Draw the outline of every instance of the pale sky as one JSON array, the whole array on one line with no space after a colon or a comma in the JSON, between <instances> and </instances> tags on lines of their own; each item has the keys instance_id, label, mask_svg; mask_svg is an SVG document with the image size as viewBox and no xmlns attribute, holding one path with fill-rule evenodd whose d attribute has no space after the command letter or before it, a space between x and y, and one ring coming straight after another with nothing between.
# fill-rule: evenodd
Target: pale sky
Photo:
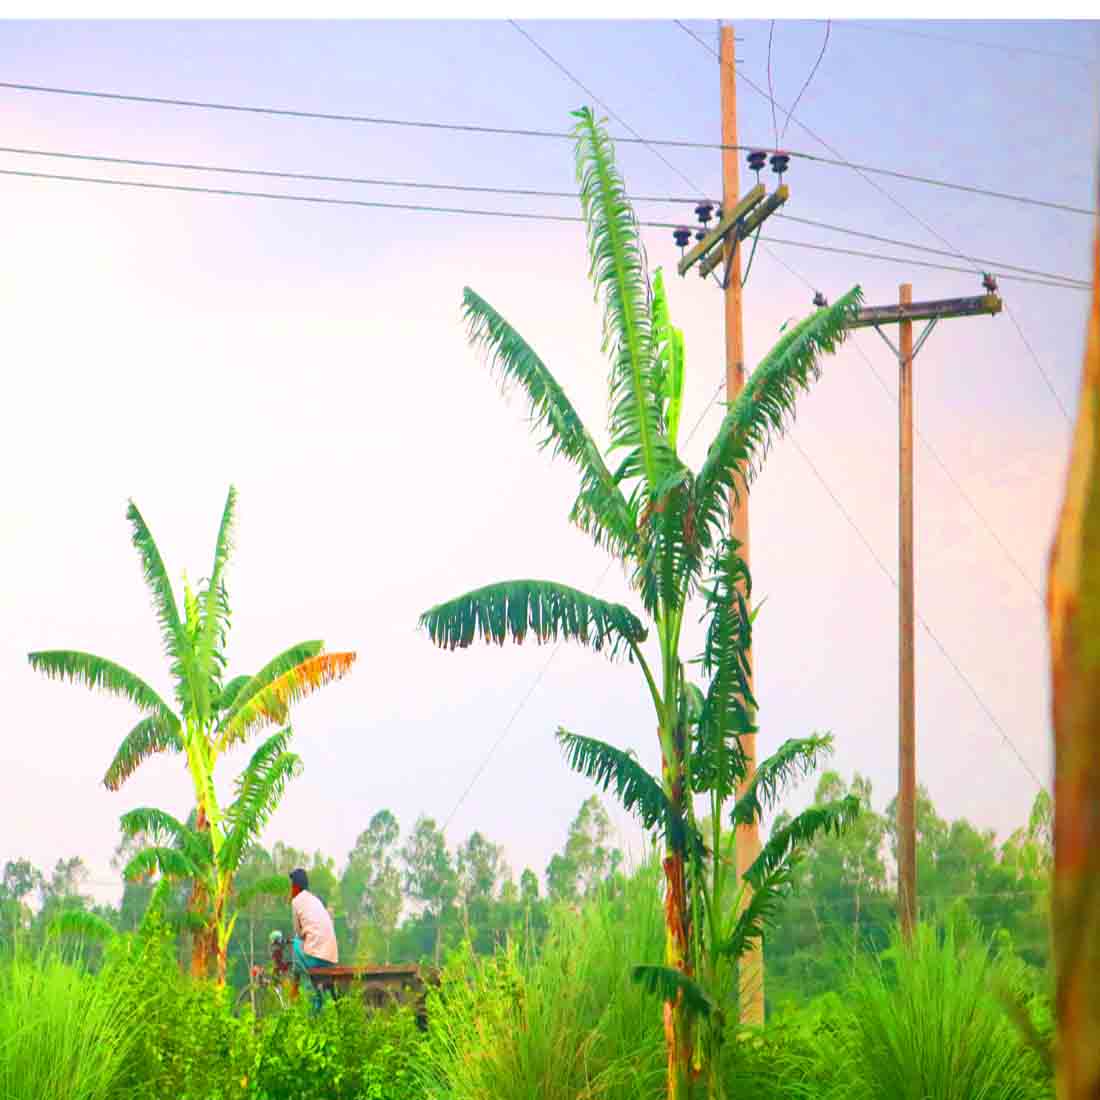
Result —
<instances>
[{"instance_id":1,"label":"pale sky","mask_svg":"<svg viewBox=\"0 0 1100 1100\"><path fill-rule=\"evenodd\" d=\"M313 637L360 654L354 674L297 709L295 746L306 765L264 837L343 858L374 811L388 806L407 829L421 811L445 820L522 700L526 703L447 830L454 845L476 828L505 845L512 867L543 869L591 786L567 771L551 735L559 724L657 757L652 713L637 669L582 650L526 647L439 653L415 626L422 609L494 579L554 578L639 607L620 576L566 519L577 486L572 469L536 451L518 395L506 401L465 340L458 307L469 283L509 318L556 373L593 431L605 439L605 371L580 225L284 203L1 176L0 360L4 365L0 458L8 474L0 503L0 674L9 732L0 742L0 859L84 856L103 897L118 891L109 863L121 812L141 804L186 813L191 792L178 757L150 762L116 795L99 780L135 715L127 703L43 680L26 665L27 650L73 647L115 658L169 693L167 668L123 512L132 495L148 520L174 579L205 576L228 484L240 489L238 548L228 577L234 612L230 673L250 671L290 643ZM917 425L950 474L920 444L916 455L917 608L1034 772L1050 781L1047 659L1040 599L1071 429L1009 316L943 322L916 360ZM2 81L396 118L563 131L587 97L508 23L5 22L0 29ZM890 23L895 30L954 37L959 43L834 23L825 55L796 115L851 161L1089 208L1095 202L1096 24ZM779 441L751 497L752 563L762 610L755 645L762 751L816 729L836 734L835 768L870 775L881 807L896 791L896 591L792 443ZM335 175L553 190L573 187L571 145L562 141L235 114L0 89L7 147ZM671 20L522 24L543 46L643 136L705 142L720 139L717 63ZM896 573L897 412L857 347L894 393L897 364L874 333L859 334L800 405L794 437L885 565ZM950 663L917 631L918 774L943 812L1006 831L1023 822L1037 787ZM969 256L1087 278L1092 225L1086 217L875 176L889 194ZM860 282L869 304L891 303L905 280L918 300L980 293L976 276L777 245L758 254L745 293L745 349L755 364L788 318L810 310L810 292L775 256L832 298ZM577 202L259 179L0 154L0 168L399 202L576 214ZM789 214L943 249L927 230L850 170L793 161ZM1087 295L1003 279L1000 291L1064 405L1075 408ZM688 352L687 427L706 409L723 372L722 297L715 286L677 278L670 232L644 231L651 266L663 265ZM776 99L790 105L820 50L823 23L778 22L771 61ZM633 193L694 198L698 192L644 146L628 145L619 159ZM662 154L711 197L721 188L717 150L664 148ZM741 70L766 88L769 23L739 23ZM745 143L774 145L768 102L739 86L740 136ZM776 220L771 236L898 255L902 249ZM647 220L692 221L691 203L639 206ZM700 462L722 412L711 405L687 452ZM782 143L793 150L824 152L792 122ZM953 485L956 481L1024 571L1023 577ZM689 25L713 43L714 21Z\"/></svg>"}]
</instances>

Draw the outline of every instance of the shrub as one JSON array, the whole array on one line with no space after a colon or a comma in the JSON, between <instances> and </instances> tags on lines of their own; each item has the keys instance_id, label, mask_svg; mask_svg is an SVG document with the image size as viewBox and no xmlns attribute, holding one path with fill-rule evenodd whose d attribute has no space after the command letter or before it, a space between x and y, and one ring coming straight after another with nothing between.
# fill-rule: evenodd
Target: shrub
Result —
<instances>
[{"instance_id":1,"label":"shrub","mask_svg":"<svg viewBox=\"0 0 1100 1100\"><path fill-rule=\"evenodd\" d=\"M659 867L655 862L575 912L563 907L554 912L549 931L539 953L522 955L512 947L488 959L478 959L468 948L454 956L445 971L440 989L428 995L429 1032L419 1075L424 1096L449 1100L531 1100L599 1100L655 1098L664 1094L665 1055L659 1003L629 980L630 965L663 956L664 935L658 885Z\"/></svg>"},{"instance_id":2,"label":"shrub","mask_svg":"<svg viewBox=\"0 0 1100 1100\"><path fill-rule=\"evenodd\" d=\"M408 1100L412 1095L412 1066L423 1042L412 1011L407 1008L383 1011L367 1011L359 997L349 995L326 1003L318 1015L310 1015L308 998L301 998L286 1011L261 1022L250 1073L248 1097L257 1100L295 1100L306 1095L313 1100Z\"/></svg>"}]
</instances>

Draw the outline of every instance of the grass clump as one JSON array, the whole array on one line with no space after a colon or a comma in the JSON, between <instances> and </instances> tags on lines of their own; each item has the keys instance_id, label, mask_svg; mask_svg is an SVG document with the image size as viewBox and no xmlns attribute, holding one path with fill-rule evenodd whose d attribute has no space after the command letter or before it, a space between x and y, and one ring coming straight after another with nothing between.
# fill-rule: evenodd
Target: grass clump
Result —
<instances>
[{"instance_id":1,"label":"grass clump","mask_svg":"<svg viewBox=\"0 0 1100 1100\"><path fill-rule=\"evenodd\" d=\"M47 949L33 955L20 952L0 962L0 1096L5 1100L43 1100L62 1097L66 1100L115 1100L126 1093L124 1082L144 1015L142 1002L130 996L128 991L88 972L81 964L66 961L57 951Z\"/></svg>"},{"instance_id":2,"label":"grass clump","mask_svg":"<svg viewBox=\"0 0 1100 1100\"><path fill-rule=\"evenodd\" d=\"M838 1063L830 1094L838 1100L979 1100L1037 1100L1054 1095L1049 1071L1040 1054L1029 1046L1004 1006L1002 991L1018 983L1020 978L1010 960L997 959L969 920L953 919L941 927L919 925L908 943L895 931L890 948L877 959L856 958L842 999L844 1010L836 1030Z\"/></svg>"}]
</instances>

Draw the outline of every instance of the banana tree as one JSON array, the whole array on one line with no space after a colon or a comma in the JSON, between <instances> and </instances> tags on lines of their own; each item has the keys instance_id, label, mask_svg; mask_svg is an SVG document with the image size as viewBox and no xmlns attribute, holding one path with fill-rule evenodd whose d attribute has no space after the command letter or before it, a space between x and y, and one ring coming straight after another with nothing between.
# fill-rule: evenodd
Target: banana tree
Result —
<instances>
[{"instance_id":1,"label":"banana tree","mask_svg":"<svg viewBox=\"0 0 1100 1100\"><path fill-rule=\"evenodd\" d=\"M198 935L206 937L215 952L217 980L225 982L228 947L240 909L260 895L287 896L288 884L285 875L267 876L236 892L233 881L243 859L280 803L288 781L301 773L301 758L287 750L292 731L289 727L267 738L256 750L236 782L234 800L223 809L224 839L215 852L212 830L199 828L193 820L186 823L156 808L137 808L121 816L122 833L128 837L142 836L150 843L134 855L122 872L127 879L141 881L155 874L168 882L190 884L193 898L203 898L204 905L192 913L192 920L198 923Z\"/></svg>"},{"instance_id":2,"label":"banana tree","mask_svg":"<svg viewBox=\"0 0 1100 1100\"><path fill-rule=\"evenodd\" d=\"M558 382L530 345L491 304L467 287L463 296L470 343L485 352L492 371L524 392L543 446L575 465L580 475L580 489L570 518L625 566L649 624L632 610L553 581L525 580L495 583L429 609L419 620L437 645L454 649L481 639L496 642L567 638L613 657L624 655L638 667L653 707L663 767L659 779L644 772L628 752L575 734L559 734L573 765L608 786L651 828L663 834L667 940L664 967L639 970L638 977L664 996L670 1098L686 1096L709 1071L709 1051L696 1026L718 1002L697 980L705 943L731 957L771 912L782 889L784 861L797 843L826 825L838 824L852 806L832 807L816 821L804 817L765 848L749 873L754 901L731 926L721 924L725 866L696 823L694 797L708 795L715 829L745 766L739 737L753 729L755 703L748 688L747 568L727 534L729 498L754 475L772 437L781 432L799 394L817 377L822 356L834 351L862 297L858 287L786 331L729 407L699 471L688 468L678 451L684 376L684 336L671 322L661 271L649 278L637 224L604 127L587 108L575 113L576 167L590 259L590 275L604 312L604 349L609 357L609 453L606 459ZM737 823L763 813L784 781L828 747L822 739L789 743L736 804ZM701 593L707 598L711 624L703 666L711 680L705 692L688 681L680 653L681 628L690 602Z\"/></svg>"},{"instance_id":3,"label":"banana tree","mask_svg":"<svg viewBox=\"0 0 1100 1100\"><path fill-rule=\"evenodd\" d=\"M207 831L216 857L227 840L229 823L218 802L213 779L220 756L266 727L286 725L292 703L348 673L356 657L352 652L326 653L321 641L306 641L290 647L253 674L225 679L230 609L224 574L232 551L237 494L231 486L222 513L210 576L195 591L184 576L182 617L158 547L137 506L130 500L126 514L151 596L174 683L174 709L141 677L116 663L90 653L68 650L30 652L29 663L51 678L70 680L129 700L144 714L122 741L104 776L105 787L116 791L144 761L158 752L176 752L184 756L194 791L197 829ZM205 972L207 964L201 939L192 958L193 970ZM191 905L196 910L214 901L197 890Z\"/></svg>"}]
</instances>

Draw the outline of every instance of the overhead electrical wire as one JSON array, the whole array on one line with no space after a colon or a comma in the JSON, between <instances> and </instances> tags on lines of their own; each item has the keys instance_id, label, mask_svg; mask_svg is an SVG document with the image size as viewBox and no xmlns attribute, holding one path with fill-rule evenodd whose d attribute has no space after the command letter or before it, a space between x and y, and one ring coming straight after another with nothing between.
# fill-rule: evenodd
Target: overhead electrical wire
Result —
<instances>
[{"instance_id":1,"label":"overhead electrical wire","mask_svg":"<svg viewBox=\"0 0 1100 1100\"><path fill-rule=\"evenodd\" d=\"M845 20L840 23L841 28L845 30L852 29L910 37L940 42L956 46L978 48L1013 53L1021 53L1049 57L1054 59L1074 61L1086 66L1094 66L1097 59L1071 53L1035 47L982 42L976 40L888 26L878 23L869 23L853 20Z\"/></svg>"},{"instance_id":2,"label":"overhead electrical wire","mask_svg":"<svg viewBox=\"0 0 1100 1100\"><path fill-rule=\"evenodd\" d=\"M536 222L581 223L583 218L576 215L568 215L444 206L256 191L109 178L91 177L0 168L0 176L4 176L171 192L349 207L451 215L490 217ZM970 272L966 268L832 246L772 237L762 237L761 242L826 252L854 255L879 261L913 265L938 270ZM1059 277L1058 281L1018 274L997 272L1001 279L1065 290L1085 289ZM638 221L641 228L676 229L679 223L648 221Z\"/></svg>"},{"instance_id":3,"label":"overhead electrical wire","mask_svg":"<svg viewBox=\"0 0 1100 1100\"><path fill-rule=\"evenodd\" d=\"M1015 753L1021 764L1037 783L1041 789L1045 789L1042 783L963 671L950 655L918 610L916 614L923 627L957 675L962 680L1005 742ZM516 710L456 805L447 819L451 820L500 744L561 646L561 641L555 647L533 685ZM813 471L821 483L895 587L897 582L881 562L870 543L846 510L805 452L791 436L796 448ZM693 428L687 440L694 434L721 391L723 381ZM598 588L609 571L612 563L609 563L595 584ZM812 288L805 278L783 263L791 273ZM554 61L558 68L578 84L577 80L562 66ZM695 185L689 180L690 187Z\"/></svg>"},{"instance_id":4,"label":"overhead electrical wire","mask_svg":"<svg viewBox=\"0 0 1100 1100\"><path fill-rule=\"evenodd\" d=\"M957 272L974 275L974 268L932 262L853 249L837 246L790 240L766 235L762 240L769 243L853 256L881 261L945 271ZM1089 290L1088 284L1078 284L1059 277L1055 280L1011 273L1005 274L998 270L997 274L1003 280L1010 280L1059 289Z\"/></svg>"},{"instance_id":5,"label":"overhead electrical wire","mask_svg":"<svg viewBox=\"0 0 1100 1100\"><path fill-rule=\"evenodd\" d=\"M526 197L578 199L578 192L527 188L442 183L248 168L175 161L166 161L18 147L0 146L0 154L9 154L122 165L314 182L323 182L416 190L428 190ZM936 255L955 256L952 252L779 212L777 218L825 230ZM1090 290L1090 284L1070 276L990 260L982 259L983 269L994 273L1016 272L1083 290ZM629 195L632 202L678 205L692 205L697 199L672 196ZM641 222L649 227L672 228L672 223Z\"/></svg>"},{"instance_id":6,"label":"overhead electrical wire","mask_svg":"<svg viewBox=\"0 0 1100 1100\"><path fill-rule=\"evenodd\" d=\"M960 259L972 265L975 273L981 273L980 264L957 248L950 240L907 207L888 191L872 179L856 165L849 164L865 181L889 201L933 236L946 245ZM1026 337L1009 304L1005 302L1004 311L1012 321L1045 384L1053 396L1057 406L1068 424L1071 420L1068 411L1034 349ZM842 158L842 154L820 136L799 120L794 119L796 125L835 156ZM707 43L680 21L675 20L676 24L721 63L721 58ZM770 99L769 95L747 76L738 72L740 78L760 95ZM911 261L916 266L928 266L918 261Z\"/></svg>"},{"instance_id":7,"label":"overhead electrical wire","mask_svg":"<svg viewBox=\"0 0 1100 1100\"><path fill-rule=\"evenodd\" d=\"M444 825L444 831L471 791L535 690L564 643L558 640L527 692L516 707L501 733L493 743L448 816ZM560 71L611 114L615 113L581 84L580 80L513 21L509 22L538 49ZM685 439L685 447L693 437L721 392L724 381L716 390ZM610 571L615 559L611 559L592 586L598 590ZM673 166L668 165L694 189L694 183ZM632 130L628 123L615 115L628 130ZM665 158L656 150L651 150L666 164Z\"/></svg>"},{"instance_id":8,"label":"overhead electrical wire","mask_svg":"<svg viewBox=\"0 0 1100 1100\"><path fill-rule=\"evenodd\" d=\"M824 40L819 54L807 78L795 99L788 113L783 130L776 143L777 147L785 136L790 120L802 97L810 85L825 55L829 43L831 27L831 20L826 20L826 26Z\"/></svg>"},{"instance_id":9,"label":"overhead electrical wire","mask_svg":"<svg viewBox=\"0 0 1100 1100\"><path fill-rule=\"evenodd\" d=\"M570 80L629 132L634 140L645 145L675 174L690 186L694 186L689 178L657 149L654 144L648 141L643 137L608 105L597 96L568 69L552 55L527 31L514 20L507 20L512 26L519 33Z\"/></svg>"},{"instance_id":10,"label":"overhead electrical wire","mask_svg":"<svg viewBox=\"0 0 1100 1100\"><path fill-rule=\"evenodd\" d=\"M1047 790L1045 785L1020 751L980 694L917 609L915 617L941 654L965 685L981 709L1000 735L1005 744L1012 750L1018 760L1041 790ZM897 580L880 558L868 539L795 437L791 432L787 437L794 445L842 515L860 539L879 567L894 587L898 587Z\"/></svg>"},{"instance_id":11,"label":"overhead electrical wire","mask_svg":"<svg viewBox=\"0 0 1100 1100\"><path fill-rule=\"evenodd\" d=\"M384 203L367 200L337 199L318 196L293 196L274 193L246 192L227 189L203 188L178 185L159 184L143 181L108 180L43 173L26 172L0 169L0 174L14 176L106 184L162 190L274 199L288 201L300 201L336 205L408 210L412 211L509 217L530 220L542 220L564 222L574 222L584 220L575 217L535 214L512 211L492 211L438 207L413 204ZM363 116L339 115L266 108L258 108L227 104L220 104L181 100L172 100L160 97L131 96L112 93L90 92L71 89L52 88L43 86L0 82L0 86L14 89L91 96L102 98L193 107L204 107L214 109L239 111L299 117L321 118L339 121L373 122L382 124L418 126L425 128L490 133L508 133L529 136L564 138L572 139L574 134L539 130L520 130L481 126L448 124L429 122L410 122L403 120L382 119ZM932 632L925 621L921 618L922 624L956 672L962 678L1005 740L1014 750L1031 775L1039 782L1035 775L995 718L964 674ZM654 146L725 148L719 143L670 142L644 139L635 133L633 140L649 147L655 152ZM989 192L993 197L1006 198L1017 201L1069 210L1073 212L1091 214L1092 212L1057 204L1048 203L1019 196L1012 196ZM895 199L876 185L873 181L867 180L906 213L933 234L939 236L935 231ZM805 242L796 242L773 240L773 243L815 248L825 251L850 251L817 245L810 245ZM797 120L793 121L832 152L839 158L840 154ZM688 34L713 54L716 53L683 24L676 21ZM861 167L844 160L833 162L862 173ZM884 170L865 168L866 171L879 172L904 178L916 178ZM567 69L547 54L548 58L573 80L580 84ZM824 163L829 163L826 159L813 155L791 154ZM944 181L919 180L948 187L959 187ZM672 225L661 223L640 223L662 228L673 228ZM784 265L793 275L810 285L804 278L784 263ZM756 87L754 83L742 74L738 74L752 87ZM765 95L775 107L774 99L757 88L761 95ZM897 259L868 254L871 258L882 259ZM533 39L517 26L517 29L535 44ZM1027 280L1020 276L1014 276L1023 281L1037 282L1041 280ZM953 253L965 260L971 259L957 252ZM527 699L537 685L537 680L528 693ZM827 483L817 474L823 485L828 489ZM840 501L829 491L839 507ZM950 242L941 237L939 238L950 246ZM516 710L521 710L526 698ZM538 47L542 53L547 53L542 47ZM632 139L615 139L626 142ZM970 188L958 188L968 190L981 190ZM687 180L690 186L694 186L691 180ZM920 266L944 266L923 264ZM789 117L793 118L793 107ZM750 148L744 145L736 148ZM808 456L801 452L808 462ZM1066 285L1049 283L1046 285ZM603 104L605 110L611 110ZM452 815L458 808L457 804Z\"/></svg>"},{"instance_id":12,"label":"overhead electrical wire","mask_svg":"<svg viewBox=\"0 0 1100 1100\"><path fill-rule=\"evenodd\" d=\"M574 141L576 135L567 131L400 119L344 113L333 113L117 93L14 82L0 81L0 88L23 91L119 101L296 118L506 136L514 136ZM998 199L1092 217L1096 215L1096 210L1048 200L998 191L795 150L785 150L790 157L829 166L840 167ZM722 143L620 136L612 138L618 144L640 144L652 147L719 150L726 148ZM677 19L677 24L713 54L714 50ZM740 144L732 148L747 152L762 146ZM751 84L759 93L766 96L766 92Z\"/></svg>"},{"instance_id":13,"label":"overhead electrical wire","mask_svg":"<svg viewBox=\"0 0 1100 1100\"><path fill-rule=\"evenodd\" d=\"M880 167L848 160L796 119L795 123L811 137L833 153L833 157L788 149L784 150L790 157L830 166L846 168L864 174L874 174L946 189L955 190L1027 205L1032 205L1095 218L1099 211L1069 204L999 191ZM688 26L678 19L672 21L721 63L718 53ZM767 93L739 69L736 75L761 96L770 99ZM690 143L688 147L701 147L719 149L728 148L720 143ZM739 145L733 148L750 151L760 146Z\"/></svg>"},{"instance_id":14,"label":"overhead electrical wire","mask_svg":"<svg viewBox=\"0 0 1100 1100\"><path fill-rule=\"evenodd\" d=\"M441 831L445 831L461 807L510 731L519 715L541 682L557 654L564 644L564 640L558 640L532 682L528 690L519 701L501 732L491 746L445 820ZM724 380L716 390L685 439L685 447L694 436L707 414L716 402L725 384ZM614 558L607 563L591 587L598 590L616 562Z\"/></svg>"},{"instance_id":15,"label":"overhead electrical wire","mask_svg":"<svg viewBox=\"0 0 1100 1100\"><path fill-rule=\"evenodd\" d=\"M778 148L780 140L776 112L776 102L774 98L773 73L772 64L773 41L775 25L774 18L769 24L768 49L766 71L771 103L771 111L773 124L774 146Z\"/></svg>"},{"instance_id":16,"label":"overhead electrical wire","mask_svg":"<svg viewBox=\"0 0 1100 1100\"><path fill-rule=\"evenodd\" d=\"M979 509L918 426L915 426L915 433L919 441L925 448L974 515L983 526L1021 578L1039 602L1044 601L1037 585L997 533L992 524ZM890 401L896 406L897 398L875 367L873 361L852 333L851 344L864 361L869 371Z\"/></svg>"},{"instance_id":17,"label":"overhead electrical wire","mask_svg":"<svg viewBox=\"0 0 1100 1100\"><path fill-rule=\"evenodd\" d=\"M940 652L966 686L1004 741L1012 750L1021 764L1042 790L1046 788L969 679L932 630L918 609L915 609L915 616ZM856 522L844 507L836 494L791 432L788 437L810 468L819 482L885 574L896 589L897 581L878 556L873 547ZM702 46L721 60L714 50L682 23L675 22ZM816 135L810 134L838 156L840 155ZM882 192L904 211L905 207L898 203L886 191ZM923 221L910 212L906 211L913 218L924 225ZM878 190L883 191L874 181L867 180ZM792 271L802 282L807 282L802 276ZM943 241L953 249L950 241ZM805 130L807 128L798 123ZM750 80L750 86L754 86Z\"/></svg>"}]
</instances>

